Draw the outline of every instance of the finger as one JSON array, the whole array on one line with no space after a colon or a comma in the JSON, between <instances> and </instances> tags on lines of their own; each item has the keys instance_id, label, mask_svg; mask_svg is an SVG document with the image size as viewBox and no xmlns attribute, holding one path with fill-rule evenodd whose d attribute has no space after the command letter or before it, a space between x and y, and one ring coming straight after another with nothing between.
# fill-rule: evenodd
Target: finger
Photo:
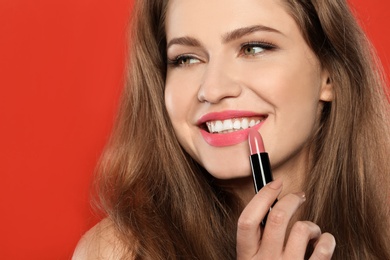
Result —
<instances>
[{"instance_id":1,"label":"finger","mask_svg":"<svg viewBox=\"0 0 390 260\"><path fill-rule=\"evenodd\" d=\"M275 200L280 193L282 189L282 182L279 178L263 187L254 197L248 204L242 212L238 221L237 232L237 259L246 259L255 255L259 248L259 243L261 235L260 227L260 223Z\"/></svg>"},{"instance_id":2,"label":"finger","mask_svg":"<svg viewBox=\"0 0 390 260\"><path fill-rule=\"evenodd\" d=\"M314 224L313 222L307 221L297 221L293 226L290 233L285 249L284 254L289 256L290 259L303 259L305 255L309 242L310 241L317 241L321 235L321 231L318 225Z\"/></svg>"},{"instance_id":3,"label":"finger","mask_svg":"<svg viewBox=\"0 0 390 260\"><path fill-rule=\"evenodd\" d=\"M328 233L323 233L320 237L315 245L314 250L310 258L310 260L327 260L331 259L332 256L336 246L336 242L334 236Z\"/></svg>"},{"instance_id":4,"label":"finger","mask_svg":"<svg viewBox=\"0 0 390 260\"><path fill-rule=\"evenodd\" d=\"M298 193L296 194L289 194L285 196L277 202L270 212L268 216L267 223L265 227L260 247L262 257L267 258L271 257L276 254L281 254L284 248L284 244L286 233L287 228L291 218L296 211L299 207L305 200L304 193Z\"/></svg>"}]
</instances>

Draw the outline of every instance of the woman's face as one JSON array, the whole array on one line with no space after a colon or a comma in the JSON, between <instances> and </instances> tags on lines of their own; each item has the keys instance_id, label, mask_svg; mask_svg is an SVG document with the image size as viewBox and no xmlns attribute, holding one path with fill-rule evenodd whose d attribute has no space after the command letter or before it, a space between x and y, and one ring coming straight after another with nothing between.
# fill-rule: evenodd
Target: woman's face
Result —
<instances>
[{"instance_id":1,"label":"woman's face","mask_svg":"<svg viewBox=\"0 0 390 260\"><path fill-rule=\"evenodd\" d=\"M304 40L297 25L280 1L270 0L248 0L244 1L228 0L169 0L166 22L167 50L168 65L165 94L165 103L177 137L184 149L216 178L227 179L250 176L249 149L247 138L248 127L256 127L262 135L266 149L269 154L274 174L287 175L282 169L290 170L293 179L297 173L293 170L306 164L307 152L307 143L316 128L316 124L322 101L329 101L331 94L330 87L327 83L328 73L321 68L318 60Z\"/></svg>"}]
</instances>

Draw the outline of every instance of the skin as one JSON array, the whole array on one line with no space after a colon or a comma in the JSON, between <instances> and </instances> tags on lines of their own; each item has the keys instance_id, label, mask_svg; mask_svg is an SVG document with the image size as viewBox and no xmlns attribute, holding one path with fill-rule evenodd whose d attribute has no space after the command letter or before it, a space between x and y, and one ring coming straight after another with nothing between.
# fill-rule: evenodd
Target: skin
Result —
<instances>
[{"instance_id":1,"label":"skin","mask_svg":"<svg viewBox=\"0 0 390 260\"><path fill-rule=\"evenodd\" d=\"M284 192L300 191L301 182L307 162L308 153L306 145L316 128L317 116L323 101L329 101L332 97L331 86L327 84L328 72L322 69L317 58L304 41L295 22L278 1L246 1L244 6L238 1L181 1L173 0L169 2L166 24L166 30L168 46L167 55L169 60L174 60L185 54L188 59L181 59L178 66L168 65L165 94L166 106L171 120L180 143L188 153L218 179L227 181L238 178L249 181L250 172L248 143L245 141L235 145L224 147L215 147L208 144L201 135L197 121L206 113L230 110L250 111L268 116L260 129L266 149L269 154L275 178L282 177L286 186ZM266 26L278 32L271 32L261 29L240 36L227 42L223 40L226 35L238 29L258 26ZM264 42L276 46L271 50L262 49L261 46L249 48L255 54L249 55L245 53L246 46L241 46L249 42ZM199 42L199 46L192 46L188 44L170 44L175 38L190 37ZM232 182L241 184L236 187L238 192L244 193L252 185L245 185L245 180L237 181ZM223 5L223 9L218 8Z\"/></svg>"},{"instance_id":2,"label":"skin","mask_svg":"<svg viewBox=\"0 0 390 260\"><path fill-rule=\"evenodd\" d=\"M322 107L322 103L333 99L332 85L327 83L329 76L327 71L321 68L319 61L304 41L296 24L279 0L246 0L245 2L232 0L170 0L166 19L167 55L169 60L176 60L176 66L168 64L165 94L166 106L177 137L184 149L219 181L234 188L246 204L237 224L237 259L303 259L308 245L314 249L309 259L330 259L336 246L332 234L323 233L315 223L304 221L294 221L294 214L306 199L301 191L301 184L309 157L307 144L316 129L318 115ZM227 110L249 111L268 116L260 129L266 149L269 154L275 180L254 195L248 156L249 152L247 141L223 147L212 146L203 139L197 122L203 116L212 112L219 112ZM117 238L111 220L105 219L92 229L80 240L72 259L117 259L121 251L121 242ZM260 223L277 197L278 201L270 213L265 228L260 227ZM185 42L182 37L187 37Z\"/></svg>"},{"instance_id":3,"label":"skin","mask_svg":"<svg viewBox=\"0 0 390 260\"><path fill-rule=\"evenodd\" d=\"M299 193L309 156L308 143L316 129L318 116L324 102L333 100L332 87L328 80L329 76L303 38L297 25L280 1L270 0L248 0L244 2L231 0L170 0L166 19L167 51L168 64L165 94L166 107L178 139L185 150L217 179L226 185L231 185L247 204L239 220L237 238L237 251L239 259L249 259L261 257L277 257L285 259L303 259L309 241L316 241L312 259L330 259L335 245L333 236L329 234L322 234L318 226L310 222L299 221L293 225L288 240L286 234L290 220L299 207L305 200L304 193ZM263 137L265 147L270 157L275 182L267 186L254 196L249 159L248 144L246 140L236 144L221 147L210 145L200 133L199 119L208 113L228 111L232 110L249 111L258 115L265 115L266 119L259 130ZM278 197L279 201L270 213L265 229L260 229L259 225L271 204Z\"/></svg>"}]
</instances>

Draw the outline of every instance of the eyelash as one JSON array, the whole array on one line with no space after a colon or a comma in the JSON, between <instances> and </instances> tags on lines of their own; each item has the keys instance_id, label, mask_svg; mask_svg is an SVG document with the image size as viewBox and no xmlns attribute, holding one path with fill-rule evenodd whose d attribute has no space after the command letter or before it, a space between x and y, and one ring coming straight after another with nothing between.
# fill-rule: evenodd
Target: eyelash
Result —
<instances>
[{"instance_id":1,"label":"eyelash","mask_svg":"<svg viewBox=\"0 0 390 260\"><path fill-rule=\"evenodd\" d=\"M255 56L260 54L266 51L271 51L275 49L277 47L273 44L268 42L246 42L240 46L240 56ZM168 66L177 67L190 66L193 64L181 64L184 60L189 59L195 59L200 60L195 56L187 54L177 55L174 59L167 59L167 62ZM245 49L250 48L255 48L253 47L258 47L264 50L259 53L251 54L245 54Z\"/></svg>"},{"instance_id":2,"label":"eyelash","mask_svg":"<svg viewBox=\"0 0 390 260\"><path fill-rule=\"evenodd\" d=\"M195 57L196 56L185 54L184 54L176 56L174 59L167 59L167 61L168 65L173 67L190 66L187 64L180 64L180 62L184 61L186 59L199 59Z\"/></svg>"},{"instance_id":3,"label":"eyelash","mask_svg":"<svg viewBox=\"0 0 390 260\"><path fill-rule=\"evenodd\" d=\"M274 50L277 47L273 44L268 42L261 41L263 42L247 42L241 45L240 48L240 55L251 56L255 56L259 54L257 54L246 54L244 53L247 48L259 47L264 50L259 53L264 53L262 52Z\"/></svg>"}]
</instances>

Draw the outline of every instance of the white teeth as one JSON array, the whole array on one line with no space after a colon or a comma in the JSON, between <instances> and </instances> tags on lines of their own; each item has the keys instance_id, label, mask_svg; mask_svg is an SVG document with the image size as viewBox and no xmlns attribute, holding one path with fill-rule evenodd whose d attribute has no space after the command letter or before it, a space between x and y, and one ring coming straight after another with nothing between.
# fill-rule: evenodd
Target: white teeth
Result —
<instances>
[{"instance_id":1,"label":"white teeth","mask_svg":"<svg viewBox=\"0 0 390 260\"><path fill-rule=\"evenodd\" d=\"M215 132L220 132L224 130L223 128L223 124L222 121L216 121L214 125L213 130Z\"/></svg>"},{"instance_id":2,"label":"white teeth","mask_svg":"<svg viewBox=\"0 0 390 260\"><path fill-rule=\"evenodd\" d=\"M243 129L247 129L249 126L248 119L246 118L244 118L241 123L242 130Z\"/></svg>"},{"instance_id":3,"label":"white teeth","mask_svg":"<svg viewBox=\"0 0 390 260\"><path fill-rule=\"evenodd\" d=\"M221 121L222 120L210 121L206 123L208 129L210 133L228 133L242 129L246 129L260 123L260 122L264 120L263 118L255 120L256 119L241 118L243 119L229 119Z\"/></svg>"},{"instance_id":4,"label":"white teeth","mask_svg":"<svg viewBox=\"0 0 390 260\"><path fill-rule=\"evenodd\" d=\"M241 122L239 120L235 120L234 125L233 123L233 127L235 130L239 130L241 127Z\"/></svg>"},{"instance_id":5,"label":"white teeth","mask_svg":"<svg viewBox=\"0 0 390 260\"><path fill-rule=\"evenodd\" d=\"M227 119L229 120L224 120L223 125L223 130L229 130L233 128L233 124L231 119Z\"/></svg>"}]
</instances>

